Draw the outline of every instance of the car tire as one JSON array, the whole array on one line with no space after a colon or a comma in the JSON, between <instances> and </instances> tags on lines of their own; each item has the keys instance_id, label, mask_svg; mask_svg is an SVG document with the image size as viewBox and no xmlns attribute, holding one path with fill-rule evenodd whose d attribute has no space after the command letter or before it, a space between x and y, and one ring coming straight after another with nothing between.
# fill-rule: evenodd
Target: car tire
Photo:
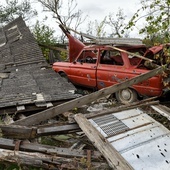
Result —
<instances>
[{"instance_id":1,"label":"car tire","mask_svg":"<svg viewBox=\"0 0 170 170\"><path fill-rule=\"evenodd\" d=\"M137 92L135 90L128 88L124 89L123 89L115 93L116 99L119 100L117 101L122 103L125 104L131 103L137 101Z\"/></svg>"},{"instance_id":2,"label":"car tire","mask_svg":"<svg viewBox=\"0 0 170 170\"><path fill-rule=\"evenodd\" d=\"M60 75L60 76L68 82L69 82L68 76L63 72L62 72L58 74Z\"/></svg>"}]
</instances>

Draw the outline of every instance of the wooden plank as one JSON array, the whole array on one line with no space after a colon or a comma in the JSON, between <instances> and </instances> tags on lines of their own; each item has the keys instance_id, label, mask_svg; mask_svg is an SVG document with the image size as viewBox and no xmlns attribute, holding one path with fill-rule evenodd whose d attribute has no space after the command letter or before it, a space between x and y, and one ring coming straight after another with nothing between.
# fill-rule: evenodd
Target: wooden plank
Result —
<instances>
[{"instance_id":1,"label":"wooden plank","mask_svg":"<svg viewBox=\"0 0 170 170\"><path fill-rule=\"evenodd\" d=\"M84 114L85 117L89 119L89 118L93 118L93 117L106 115L112 113L118 112L126 110L129 110L134 108L138 108L142 107L141 108L145 106L155 105L159 104L159 101L149 101L151 102L140 103L140 101L137 105L137 102L135 102L128 106L127 105L119 106L114 108L114 107L110 109L106 110L96 113L92 113ZM71 123L73 123L72 121Z\"/></svg>"},{"instance_id":2,"label":"wooden plank","mask_svg":"<svg viewBox=\"0 0 170 170\"><path fill-rule=\"evenodd\" d=\"M0 125L0 128L2 132L3 136L10 138L17 139L32 139L37 137L51 135L66 134L76 132L81 130L77 124L70 124L57 126L57 125L52 124L51 126L45 127L30 127L15 125Z\"/></svg>"},{"instance_id":3,"label":"wooden plank","mask_svg":"<svg viewBox=\"0 0 170 170\"><path fill-rule=\"evenodd\" d=\"M49 153L47 154L53 155L53 154L58 156L69 157L82 157L87 158L87 154L86 150L82 150L66 148L50 146L51 145L45 145L34 143L32 143L21 141L18 149L21 151L34 152L45 153ZM17 141L10 139L0 138L0 148L5 149L14 150L15 148L15 142L17 142ZM92 151L91 155L93 159L98 159L102 156L100 152L96 151Z\"/></svg>"},{"instance_id":4,"label":"wooden plank","mask_svg":"<svg viewBox=\"0 0 170 170\"><path fill-rule=\"evenodd\" d=\"M55 155L51 155L39 153L34 153L19 151L13 151L5 149L0 149L0 160L4 162L8 162L15 163L19 165L27 165L33 167L40 167L40 168L53 170L60 169L79 169L83 168L87 169L88 166L87 163L83 163L81 162L81 158L78 159L72 158L59 157ZM103 169L107 169L109 165L104 162L99 162L99 159L96 163L95 161L90 164L92 164L92 168L97 169L100 167Z\"/></svg>"},{"instance_id":5,"label":"wooden plank","mask_svg":"<svg viewBox=\"0 0 170 170\"><path fill-rule=\"evenodd\" d=\"M37 131L36 127L29 127L23 126L13 125L9 124L11 125L0 125L0 128L2 132L3 136L4 136L16 139L31 139L36 137Z\"/></svg>"},{"instance_id":6,"label":"wooden plank","mask_svg":"<svg viewBox=\"0 0 170 170\"><path fill-rule=\"evenodd\" d=\"M46 126L47 125L36 127L30 127L15 125L0 125L0 127L2 131L3 136L10 138L19 139L31 139L42 136L54 135L63 134L73 133L79 131L81 131L79 127L75 122L74 116L73 113L70 117L69 115L69 123L71 123L72 124L58 125L54 124ZM155 106L159 104L159 101L149 101L154 99L157 97L153 97L151 98L145 99L141 101L135 102L131 104L127 105L123 105L98 112L84 114L84 115L87 119L92 118L97 116L101 116L125 110L128 110L134 108L148 106Z\"/></svg>"},{"instance_id":7,"label":"wooden plank","mask_svg":"<svg viewBox=\"0 0 170 170\"><path fill-rule=\"evenodd\" d=\"M150 62L151 62L155 61L148 58L144 57L140 55L138 55L135 53L130 52L116 47L112 46L107 46L107 47L114 49L118 51L123 52L128 54L139 58ZM158 68L158 65L154 65L157 66Z\"/></svg>"},{"instance_id":8,"label":"wooden plank","mask_svg":"<svg viewBox=\"0 0 170 170\"><path fill-rule=\"evenodd\" d=\"M42 44L38 44L42 47L48 48L52 50L60 51L64 52L68 54L68 50L64 48L60 47L47 45Z\"/></svg>"},{"instance_id":9,"label":"wooden plank","mask_svg":"<svg viewBox=\"0 0 170 170\"><path fill-rule=\"evenodd\" d=\"M111 167L112 168L118 170L131 170L133 169L119 153L111 145L91 124L83 115L84 114L76 114L74 117L76 121L79 125L82 130L89 139L94 145L102 154L104 156Z\"/></svg>"},{"instance_id":10,"label":"wooden plank","mask_svg":"<svg viewBox=\"0 0 170 170\"><path fill-rule=\"evenodd\" d=\"M83 114L87 119L92 118L97 116L101 116L106 115L108 114L117 112L131 109L136 108L153 105L155 106L155 105L159 104L159 101L150 101L148 100L152 100L156 98L157 97L152 97L154 98L150 98L137 102L135 102L131 104L127 105L123 105L115 107L105 110L104 110L97 112L93 112L85 114ZM69 123L74 123L76 122L74 118L74 115L73 114L69 116Z\"/></svg>"},{"instance_id":11,"label":"wooden plank","mask_svg":"<svg viewBox=\"0 0 170 170\"><path fill-rule=\"evenodd\" d=\"M62 104L48 109L33 115L27 117L27 118L14 122L13 124L18 125L23 125L28 126L37 124L41 123L41 122L49 119L55 117L55 116L72 109L76 107L79 107L85 104L87 104L97 99L108 95L120 90L128 87L134 84L140 83L141 82L152 77L161 73L165 70L165 66L161 66L157 68L144 74L142 74L139 76L133 78L124 82L108 87L100 90L96 92L90 94L86 96L83 96L79 98L73 100Z\"/></svg>"},{"instance_id":12,"label":"wooden plank","mask_svg":"<svg viewBox=\"0 0 170 170\"><path fill-rule=\"evenodd\" d=\"M168 106L163 105L159 104L161 105L158 105L154 106L156 105L151 105L152 110L153 109L158 113L165 117L169 120L170 120L170 108L166 107Z\"/></svg>"},{"instance_id":13,"label":"wooden plank","mask_svg":"<svg viewBox=\"0 0 170 170\"><path fill-rule=\"evenodd\" d=\"M69 124L71 125L66 125L56 126L52 125L49 127L39 127L37 130L37 136L53 135L59 134L63 134L68 133L66 134L73 132L80 131L80 129L78 125L76 124Z\"/></svg>"}]
</instances>

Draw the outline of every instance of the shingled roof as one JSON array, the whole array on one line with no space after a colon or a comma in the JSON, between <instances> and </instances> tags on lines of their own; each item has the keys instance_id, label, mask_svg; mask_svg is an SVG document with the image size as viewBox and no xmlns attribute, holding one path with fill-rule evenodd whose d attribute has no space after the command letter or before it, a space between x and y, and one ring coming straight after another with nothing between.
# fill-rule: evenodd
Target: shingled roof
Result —
<instances>
[{"instance_id":1,"label":"shingled roof","mask_svg":"<svg viewBox=\"0 0 170 170\"><path fill-rule=\"evenodd\" d=\"M30 31L21 17L20 17L15 20L4 27L0 29L0 108L11 107L13 106L19 109L25 109L25 106L29 104L35 105L37 107L50 105L54 102L58 101L69 100L77 97L78 96L70 92L75 90L75 87L71 84L67 82L51 69L48 65L42 54L41 50L38 45Z\"/></svg>"}]
</instances>

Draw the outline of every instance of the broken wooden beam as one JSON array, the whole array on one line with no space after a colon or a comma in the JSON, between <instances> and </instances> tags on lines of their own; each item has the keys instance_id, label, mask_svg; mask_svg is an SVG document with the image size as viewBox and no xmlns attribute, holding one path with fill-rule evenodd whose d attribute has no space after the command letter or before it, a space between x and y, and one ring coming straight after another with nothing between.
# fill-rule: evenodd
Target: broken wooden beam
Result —
<instances>
[{"instance_id":1,"label":"broken wooden beam","mask_svg":"<svg viewBox=\"0 0 170 170\"><path fill-rule=\"evenodd\" d=\"M52 125L48 125L48 127L30 127L15 125L11 125L12 124L8 125L0 125L1 132L4 137L6 137L16 139L33 139L42 136L54 135L65 134L75 133L76 132L81 130L77 124L71 124L61 125L57 126L53 124Z\"/></svg>"},{"instance_id":2,"label":"broken wooden beam","mask_svg":"<svg viewBox=\"0 0 170 170\"><path fill-rule=\"evenodd\" d=\"M131 170L133 169L129 163L125 160L117 150L113 148L109 142L99 133L99 131L94 128L91 124L83 115L84 114L76 114L74 117L76 121L79 125L82 130L85 134L90 140L94 145L102 154L106 159L109 164L111 168L118 170Z\"/></svg>"},{"instance_id":3,"label":"broken wooden beam","mask_svg":"<svg viewBox=\"0 0 170 170\"><path fill-rule=\"evenodd\" d=\"M5 149L13 150L17 150L29 152L37 152L51 155L55 155L63 157L74 157L83 158L81 157L87 158L87 150L82 150L66 148L50 146L51 145L46 145L35 143L31 143L27 141L15 140L10 139L0 138L0 148ZM102 155L97 151L92 151L91 149L91 157L93 160L97 160L97 159L101 158Z\"/></svg>"},{"instance_id":4,"label":"broken wooden beam","mask_svg":"<svg viewBox=\"0 0 170 170\"><path fill-rule=\"evenodd\" d=\"M55 155L50 155L39 153L33 153L21 151L13 151L5 149L0 149L0 157L1 161L6 162L15 163L19 165L25 165L33 167L39 167L44 169L53 170L66 168L67 169L78 169L82 167L88 168L88 161L81 163L81 159L59 157ZM95 161L91 163L91 164L94 169L98 167L98 168L101 167L105 169L109 168L108 167L108 164L104 162L95 162Z\"/></svg>"},{"instance_id":5,"label":"broken wooden beam","mask_svg":"<svg viewBox=\"0 0 170 170\"><path fill-rule=\"evenodd\" d=\"M47 120L56 116L62 113L72 109L76 107L79 107L85 104L87 104L97 99L111 94L115 92L128 87L132 85L137 84L143 81L161 73L165 70L165 66L161 66L144 74L142 74L129 80L123 81L125 82L119 83L114 85L100 90L96 92L90 94L86 96L81 96L83 97L78 98L62 104L48 109L33 115L29 116L28 117L21 120L19 120L13 123L13 124L18 125L22 125L29 126L41 123L43 121Z\"/></svg>"},{"instance_id":6,"label":"broken wooden beam","mask_svg":"<svg viewBox=\"0 0 170 170\"><path fill-rule=\"evenodd\" d=\"M35 127L30 127L22 126L14 125L8 124L10 125L0 125L0 128L3 135L4 136L16 139L32 139L36 137L37 133L37 128Z\"/></svg>"},{"instance_id":7,"label":"broken wooden beam","mask_svg":"<svg viewBox=\"0 0 170 170\"><path fill-rule=\"evenodd\" d=\"M153 105L154 106L159 104L159 101L149 101L154 99L157 97L152 97L154 98L149 98L144 100L132 103L128 105L123 105L115 107L105 110L98 112L87 113L83 115L88 119L91 118L98 116L106 115L108 114L117 112L126 110L130 110L130 109L142 107L147 106ZM76 122L74 118L74 115L73 114L69 116L69 123L74 123Z\"/></svg>"},{"instance_id":8,"label":"broken wooden beam","mask_svg":"<svg viewBox=\"0 0 170 170\"><path fill-rule=\"evenodd\" d=\"M65 125L57 126L52 125L49 127L38 127L37 132L37 137L40 136L50 135L49 134L51 135L62 134L68 133L66 134L70 133L80 131L80 129L78 125L76 124L67 124L69 125Z\"/></svg>"},{"instance_id":9,"label":"broken wooden beam","mask_svg":"<svg viewBox=\"0 0 170 170\"><path fill-rule=\"evenodd\" d=\"M151 105L152 110L153 109L158 113L165 117L169 120L170 120L170 108L167 107L167 106L159 104L159 105L154 106L156 105Z\"/></svg>"},{"instance_id":10,"label":"broken wooden beam","mask_svg":"<svg viewBox=\"0 0 170 170\"><path fill-rule=\"evenodd\" d=\"M9 124L11 125L0 125L0 128L2 132L3 136L10 138L17 139L31 139L42 136L55 135L63 134L67 134L74 133L78 131L81 131L79 127L74 119L74 115L73 114L69 116L69 124L59 125L52 124L47 126L30 127L15 125ZM156 107L159 103L159 101L150 101L153 100L157 97L153 97L151 98L145 99L141 101L135 102L127 105L123 105L98 112L94 112L85 114L84 115L87 119L92 118L98 116L106 115L111 113L120 112L118 111L128 110L134 108L147 106L151 106L151 105Z\"/></svg>"}]
</instances>

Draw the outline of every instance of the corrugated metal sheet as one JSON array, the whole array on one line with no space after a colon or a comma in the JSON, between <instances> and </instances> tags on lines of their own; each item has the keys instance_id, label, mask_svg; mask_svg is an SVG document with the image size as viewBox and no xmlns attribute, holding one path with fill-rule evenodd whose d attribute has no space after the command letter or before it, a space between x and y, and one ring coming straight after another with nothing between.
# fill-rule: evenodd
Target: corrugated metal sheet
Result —
<instances>
[{"instance_id":1,"label":"corrugated metal sheet","mask_svg":"<svg viewBox=\"0 0 170 170\"><path fill-rule=\"evenodd\" d=\"M141 110L137 108L138 109L133 109L120 112L111 114L106 116L103 116L89 120L95 128L99 130L99 131L111 144L130 164L135 170L170 170L170 131L162 125L149 116ZM110 131L114 131L114 133L109 133L102 127L109 125ZM110 121L105 121L106 117L110 118ZM115 131L115 127L117 127L116 129ZM118 124L118 126L115 125Z\"/></svg>"}]
</instances>

